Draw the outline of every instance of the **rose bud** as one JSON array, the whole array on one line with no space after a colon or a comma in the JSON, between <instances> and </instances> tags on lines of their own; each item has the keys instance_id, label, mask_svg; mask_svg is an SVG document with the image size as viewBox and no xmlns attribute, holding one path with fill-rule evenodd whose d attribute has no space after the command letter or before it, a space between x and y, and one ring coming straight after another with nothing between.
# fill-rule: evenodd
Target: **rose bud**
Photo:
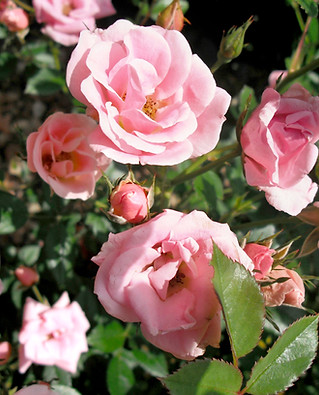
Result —
<instances>
[{"instance_id":1,"label":"rose bud","mask_svg":"<svg viewBox=\"0 0 319 395\"><path fill-rule=\"evenodd\" d=\"M245 246L244 250L248 256L252 259L254 266L254 271L255 269L254 275L256 280L260 280L269 273L272 267L273 261L272 255L276 250L270 249L266 246L255 243L249 243Z\"/></svg>"},{"instance_id":2,"label":"rose bud","mask_svg":"<svg viewBox=\"0 0 319 395\"><path fill-rule=\"evenodd\" d=\"M12 348L10 343L6 341L2 342L0 342L0 365L3 365L7 363L9 358L10 358Z\"/></svg>"},{"instance_id":3,"label":"rose bud","mask_svg":"<svg viewBox=\"0 0 319 395\"><path fill-rule=\"evenodd\" d=\"M183 28L185 19L184 16L179 0L174 0L161 12L160 12L156 21L156 24L166 29L172 30L176 30L181 31Z\"/></svg>"},{"instance_id":4,"label":"rose bud","mask_svg":"<svg viewBox=\"0 0 319 395\"><path fill-rule=\"evenodd\" d=\"M139 185L132 182L124 180L113 190L110 196L110 200L111 208L110 214L119 217L123 218L127 222L133 224L142 222L148 214L149 210L148 194L149 192L147 188L144 188Z\"/></svg>"},{"instance_id":5,"label":"rose bud","mask_svg":"<svg viewBox=\"0 0 319 395\"><path fill-rule=\"evenodd\" d=\"M28 267L21 265L15 270L15 274L17 278L21 283L23 285L27 287L31 286L39 281L39 276L37 272L34 268Z\"/></svg>"},{"instance_id":6,"label":"rose bud","mask_svg":"<svg viewBox=\"0 0 319 395\"><path fill-rule=\"evenodd\" d=\"M29 19L28 15L22 8L16 7L15 3L9 2L8 2L6 7L0 14L0 22L7 26L8 30L12 32L17 32L21 30L26 29L29 25Z\"/></svg>"}]
</instances>

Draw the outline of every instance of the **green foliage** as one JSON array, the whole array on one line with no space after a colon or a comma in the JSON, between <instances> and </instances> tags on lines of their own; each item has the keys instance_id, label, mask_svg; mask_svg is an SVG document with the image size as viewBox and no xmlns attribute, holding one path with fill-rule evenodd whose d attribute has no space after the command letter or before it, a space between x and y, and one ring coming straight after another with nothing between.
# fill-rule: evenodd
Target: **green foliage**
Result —
<instances>
[{"instance_id":1,"label":"green foliage","mask_svg":"<svg viewBox=\"0 0 319 395\"><path fill-rule=\"evenodd\" d=\"M24 225L28 218L27 208L24 202L18 198L4 191L0 191L0 234L9 234L15 231Z\"/></svg>"}]
</instances>

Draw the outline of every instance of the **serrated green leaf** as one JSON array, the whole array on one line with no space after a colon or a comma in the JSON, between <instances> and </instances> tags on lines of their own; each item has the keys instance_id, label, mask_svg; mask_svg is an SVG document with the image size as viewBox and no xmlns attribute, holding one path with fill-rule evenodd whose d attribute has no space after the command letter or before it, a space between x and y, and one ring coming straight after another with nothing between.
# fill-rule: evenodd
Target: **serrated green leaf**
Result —
<instances>
[{"instance_id":1,"label":"serrated green leaf","mask_svg":"<svg viewBox=\"0 0 319 395\"><path fill-rule=\"evenodd\" d=\"M142 350L133 350L133 354L139 366L140 366L146 371L150 374L155 377L162 377L168 375L168 369L166 360L164 354L154 354L148 351Z\"/></svg>"},{"instance_id":2,"label":"serrated green leaf","mask_svg":"<svg viewBox=\"0 0 319 395\"><path fill-rule=\"evenodd\" d=\"M21 247L21 248L18 253L18 258L20 262L26 265L31 265L38 261L41 251L41 246L36 244L34 245L29 245Z\"/></svg>"},{"instance_id":3,"label":"serrated green leaf","mask_svg":"<svg viewBox=\"0 0 319 395\"><path fill-rule=\"evenodd\" d=\"M110 323L106 325L101 324L96 326L91 332L88 337L88 344L93 347L105 353L111 353L123 346L126 336L126 332L122 326L119 322L114 320Z\"/></svg>"},{"instance_id":4,"label":"serrated green leaf","mask_svg":"<svg viewBox=\"0 0 319 395\"><path fill-rule=\"evenodd\" d=\"M276 342L268 352L267 356L260 359L253 368L251 376L247 383L246 390L249 394L263 395L272 394L283 391L293 383L310 365L316 354L318 343L318 335L317 331L318 321L318 316L307 316L292 324Z\"/></svg>"},{"instance_id":5,"label":"serrated green leaf","mask_svg":"<svg viewBox=\"0 0 319 395\"><path fill-rule=\"evenodd\" d=\"M25 90L25 94L35 95L39 95L44 96L53 94L65 88L65 82L64 78L59 71L46 68L41 68L32 76L28 79Z\"/></svg>"},{"instance_id":6,"label":"serrated green leaf","mask_svg":"<svg viewBox=\"0 0 319 395\"><path fill-rule=\"evenodd\" d=\"M232 261L223 254L215 244L214 246L213 258L211 263L214 267L215 271L213 281L214 286L222 306L226 326L234 356L239 358L250 352L258 343L263 326L265 311L263 298L258 285L253 276L240 264Z\"/></svg>"},{"instance_id":7,"label":"serrated green leaf","mask_svg":"<svg viewBox=\"0 0 319 395\"><path fill-rule=\"evenodd\" d=\"M28 216L27 209L23 201L12 195L6 192L0 191L0 234L7 234L15 232L19 228L23 226L27 220Z\"/></svg>"},{"instance_id":8,"label":"serrated green leaf","mask_svg":"<svg viewBox=\"0 0 319 395\"><path fill-rule=\"evenodd\" d=\"M125 360L119 355L113 357L108 366L107 373L107 384L110 395L123 395L127 394L130 389L131 389L135 382L135 378L133 372L127 364Z\"/></svg>"},{"instance_id":9,"label":"serrated green leaf","mask_svg":"<svg viewBox=\"0 0 319 395\"><path fill-rule=\"evenodd\" d=\"M313 0L296 0L300 7L304 9L307 14L311 17L312 17L316 18L318 15L318 7L317 3Z\"/></svg>"},{"instance_id":10,"label":"serrated green leaf","mask_svg":"<svg viewBox=\"0 0 319 395\"><path fill-rule=\"evenodd\" d=\"M168 389L172 395L202 395L233 394L237 394L241 387L242 381L242 373L234 366L224 361L218 360L199 360L195 362L189 363L173 374L161 380Z\"/></svg>"}]
</instances>

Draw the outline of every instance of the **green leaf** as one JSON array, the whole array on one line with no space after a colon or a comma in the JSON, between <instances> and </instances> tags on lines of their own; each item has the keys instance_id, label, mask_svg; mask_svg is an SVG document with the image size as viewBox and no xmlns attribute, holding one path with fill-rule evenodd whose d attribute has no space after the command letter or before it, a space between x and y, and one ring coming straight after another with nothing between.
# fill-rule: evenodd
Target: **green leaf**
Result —
<instances>
[{"instance_id":1,"label":"green leaf","mask_svg":"<svg viewBox=\"0 0 319 395\"><path fill-rule=\"evenodd\" d=\"M229 336L233 353L237 359L250 352L258 343L263 326L265 310L263 297L259 289L259 287L253 276L240 264L232 261L223 254L215 244L214 249L213 258L211 263L214 267L215 271L213 283L221 303L227 331Z\"/></svg>"},{"instance_id":2,"label":"green leaf","mask_svg":"<svg viewBox=\"0 0 319 395\"><path fill-rule=\"evenodd\" d=\"M314 229L308 234L303 243L300 251L298 255L298 258L303 257L312 253L318 249L319 235L319 227L317 227Z\"/></svg>"},{"instance_id":3,"label":"green leaf","mask_svg":"<svg viewBox=\"0 0 319 395\"><path fill-rule=\"evenodd\" d=\"M166 360L164 354L155 354L148 351L142 350L133 350L133 354L139 366L140 366L146 371L150 374L155 377L165 377L168 373L168 369Z\"/></svg>"},{"instance_id":4,"label":"green leaf","mask_svg":"<svg viewBox=\"0 0 319 395\"><path fill-rule=\"evenodd\" d=\"M37 261L40 255L41 251L41 246L36 244L34 245L29 245L21 247L21 248L18 253L18 257L19 259L23 264L31 266L33 264Z\"/></svg>"},{"instance_id":5,"label":"green leaf","mask_svg":"<svg viewBox=\"0 0 319 395\"><path fill-rule=\"evenodd\" d=\"M40 69L33 75L28 79L25 90L25 94L36 95L40 95L44 96L53 94L65 88L65 82L64 78L59 71L45 68Z\"/></svg>"},{"instance_id":6,"label":"green leaf","mask_svg":"<svg viewBox=\"0 0 319 395\"><path fill-rule=\"evenodd\" d=\"M168 389L172 395L202 395L233 394L237 394L241 387L242 381L242 373L234 366L224 361L218 360L199 360L195 362L189 363L173 374L161 380Z\"/></svg>"},{"instance_id":7,"label":"green leaf","mask_svg":"<svg viewBox=\"0 0 319 395\"><path fill-rule=\"evenodd\" d=\"M128 392L133 386L135 382L135 378L133 372L127 364L125 360L119 355L113 357L108 366L107 373L107 384L110 395L124 395L128 393Z\"/></svg>"},{"instance_id":8,"label":"green leaf","mask_svg":"<svg viewBox=\"0 0 319 395\"><path fill-rule=\"evenodd\" d=\"M312 17L316 18L318 14L318 6L314 0L296 0L300 7L304 9L307 14L311 17Z\"/></svg>"},{"instance_id":9,"label":"green leaf","mask_svg":"<svg viewBox=\"0 0 319 395\"><path fill-rule=\"evenodd\" d=\"M119 322L114 320L110 324L104 325L100 324L95 327L91 332L88 337L88 342L90 346L95 348L105 353L111 353L123 346L126 337L126 333L122 326Z\"/></svg>"},{"instance_id":10,"label":"green leaf","mask_svg":"<svg viewBox=\"0 0 319 395\"><path fill-rule=\"evenodd\" d=\"M283 391L293 383L311 364L316 354L318 343L318 335L317 331L318 321L318 316L307 316L292 324L276 342L265 357L260 359L253 368L251 376L246 387L246 391L251 394L261 395L272 394Z\"/></svg>"},{"instance_id":11,"label":"green leaf","mask_svg":"<svg viewBox=\"0 0 319 395\"><path fill-rule=\"evenodd\" d=\"M0 191L0 234L7 234L15 232L19 228L23 226L27 220L28 216L27 209L23 201L12 195L6 192Z\"/></svg>"}]
</instances>

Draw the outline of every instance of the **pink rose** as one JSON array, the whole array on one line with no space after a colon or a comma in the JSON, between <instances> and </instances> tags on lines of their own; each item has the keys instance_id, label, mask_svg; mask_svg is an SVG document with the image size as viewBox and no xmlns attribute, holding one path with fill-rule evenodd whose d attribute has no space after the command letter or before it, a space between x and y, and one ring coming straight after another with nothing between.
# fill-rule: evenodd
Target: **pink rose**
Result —
<instances>
[{"instance_id":1,"label":"pink rose","mask_svg":"<svg viewBox=\"0 0 319 395\"><path fill-rule=\"evenodd\" d=\"M31 298L27 298L23 314L23 324L19 334L19 372L24 373L34 363L42 365L55 365L63 369L72 373L76 372L78 361L81 353L88 350L87 342L85 333L89 329L90 325L85 315L80 306L77 302L70 302L67 292L64 292L56 303L52 307L38 302Z\"/></svg>"},{"instance_id":2,"label":"pink rose","mask_svg":"<svg viewBox=\"0 0 319 395\"><path fill-rule=\"evenodd\" d=\"M230 103L230 97L226 91L216 86L215 80L209 69L197 55L193 55L190 47L183 34L175 30L166 30L159 26L137 26L126 20L118 20L106 30L83 31L68 63L66 77L69 88L73 96L88 107L88 112L98 114L100 128L94 133L94 140L97 148L107 156L121 163L167 165L173 165L193 157L197 157L212 150L218 142L222 125Z\"/></svg>"},{"instance_id":3,"label":"pink rose","mask_svg":"<svg viewBox=\"0 0 319 395\"><path fill-rule=\"evenodd\" d=\"M265 287L261 287L264 297L266 306L279 306L283 304L301 308L301 306L305 298L305 290L302 278L299 275L296 271L288 269L281 265L277 265L264 279L266 281L271 281L282 278L289 278L283 282L274 283L271 285Z\"/></svg>"},{"instance_id":4,"label":"pink rose","mask_svg":"<svg viewBox=\"0 0 319 395\"><path fill-rule=\"evenodd\" d=\"M267 201L278 210L282 210L291 215L296 215L314 199L318 187L307 174L311 171L315 164L318 156L318 150L315 145L319 137L319 97L312 97L308 91L298 84L294 84L282 96L272 88L268 88L264 91L261 103L252 114L243 128L241 136L241 143L243 151L244 170L248 184L254 186L265 192Z\"/></svg>"},{"instance_id":5,"label":"pink rose","mask_svg":"<svg viewBox=\"0 0 319 395\"><path fill-rule=\"evenodd\" d=\"M39 280L39 275L35 269L30 267L28 267L21 265L15 270L15 274L17 278L21 283L23 285L29 287L38 282Z\"/></svg>"},{"instance_id":6,"label":"pink rose","mask_svg":"<svg viewBox=\"0 0 319 395\"><path fill-rule=\"evenodd\" d=\"M133 224L138 223L144 220L148 214L149 210L148 197L147 199L148 192L147 188L144 188L132 182L128 182L124 180L113 190L110 196L111 212L113 214L116 216L121 217L128 222Z\"/></svg>"},{"instance_id":7,"label":"pink rose","mask_svg":"<svg viewBox=\"0 0 319 395\"><path fill-rule=\"evenodd\" d=\"M43 23L42 33L46 34L55 41L63 45L68 46L75 45L78 41L80 32L87 29L93 31L96 27L95 20L101 18L112 15L116 12L112 4L111 0L32 0L36 18L38 23Z\"/></svg>"},{"instance_id":8,"label":"pink rose","mask_svg":"<svg viewBox=\"0 0 319 395\"><path fill-rule=\"evenodd\" d=\"M90 136L97 126L95 121L83 114L66 114L57 112L46 119L37 132L33 132L28 136L27 143L28 166L31 171L37 172L44 181L47 182L56 194L64 198L73 199L79 198L85 200L92 196L94 192L96 182L102 174L101 170L105 170L110 162L105 156L94 152L89 143Z\"/></svg>"},{"instance_id":9,"label":"pink rose","mask_svg":"<svg viewBox=\"0 0 319 395\"><path fill-rule=\"evenodd\" d=\"M220 320L221 307L211 281L215 271L210 264L213 251L213 242L230 258L245 265L251 271L253 267L251 260L240 247L236 238L227 225L211 221L204 212L195 211L186 214L172 210L166 210L147 222L120 233L110 235L109 240L103 245L99 254L91 259L99 266L96 277L94 290L107 313L127 322L140 322L142 331L146 339L158 347L182 359L191 360L205 352L205 347L209 345L218 347L221 335Z\"/></svg>"},{"instance_id":10,"label":"pink rose","mask_svg":"<svg viewBox=\"0 0 319 395\"><path fill-rule=\"evenodd\" d=\"M15 3L11 1L8 1L0 7L0 22L7 26L8 30L12 32L17 32L21 30L26 29L29 25L29 18L27 13L21 8L17 7Z\"/></svg>"},{"instance_id":11,"label":"pink rose","mask_svg":"<svg viewBox=\"0 0 319 395\"><path fill-rule=\"evenodd\" d=\"M254 265L254 271L255 269L254 275L256 280L260 280L269 273L272 267L273 261L272 254L276 251L263 245L255 243L248 243L244 248L244 250L249 257L251 258Z\"/></svg>"},{"instance_id":12,"label":"pink rose","mask_svg":"<svg viewBox=\"0 0 319 395\"><path fill-rule=\"evenodd\" d=\"M33 385L23 388L16 392L15 395L59 395L58 393L50 389L50 385L48 384L33 384Z\"/></svg>"},{"instance_id":13,"label":"pink rose","mask_svg":"<svg viewBox=\"0 0 319 395\"><path fill-rule=\"evenodd\" d=\"M0 342L0 365L3 365L7 363L11 355L12 348L10 343L7 341L3 341L5 342Z\"/></svg>"}]
</instances>

